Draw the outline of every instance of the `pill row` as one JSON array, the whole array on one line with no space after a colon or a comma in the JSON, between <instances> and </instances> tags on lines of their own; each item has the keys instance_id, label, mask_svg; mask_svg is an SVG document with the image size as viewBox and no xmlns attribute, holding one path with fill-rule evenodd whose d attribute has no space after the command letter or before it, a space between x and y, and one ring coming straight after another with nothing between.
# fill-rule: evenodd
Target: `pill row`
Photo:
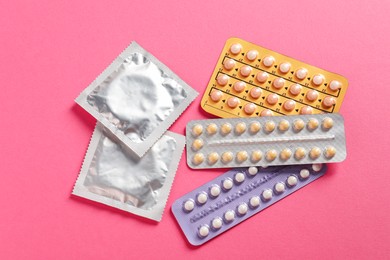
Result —
<instances>
[{"instance_id":1,"label":"pill row","mask_svg":"<svg viewBox=\"0 0 390 260\"><path fill-rule=\"evenodd\" d=\"M343 120L340 114L317 114L313 115L302 115L271 117L245 118L238 118L199 120L189 122L186 129L187 157L187 164L192 168L221 168L251 166L261 166L294 164L340 162L346 158L346 152Z\"/></svg>"},{"instance_id":2,"label":"pill row","mask_svg":"<svg viewBox=\"0 0 390 260\"><path fill-rule=\"evenodd\" d=\"M232 132L237 135L241 135L247 131L252 135L257 134L261 130L262 126L259 121L251 120L248 127L244 121L241 121L235 124L233 132L233 127L231 123L227 122L223 123L219 128L215 123L211 123L206 126L206 134L210 136L214 135L219 131L221 135L226 136ZM320 123L318 119L314 117L309 117L306 123L302 118L298 118L293 121L291 127L294 132L298 132L302 130L306 127L311 132L319 128ZM272 132L277 128L279 132L287 132L290 128L290 122L285 119L280 120L276 124L275 120L269 119L263 124L263 131L268 134ZM331 129L335 123L331 117L323 117L321 124L321 128L326 131ZM201 136L204 131L202 124L194 124L191 131L192 136L197 137ZM202 139L196 139L192 146L195 150L199 150L203 145Z\"/></svg>"},{"instance_id":3,"label":"pill row","mask_svg":"<svg viewBox=\"0 0 390 260\"><path fill-rule=\"evenodd\" d=\"M325 174L326 166L321 164L314 164L312 165L304 165L281 167L277 167L259 168L255 167L243 168L232 170L193 191L174 202L172 210L178 222L190 243L194 245L200 245L241 222L281 199Z\"/></svg>"}]
</instances>

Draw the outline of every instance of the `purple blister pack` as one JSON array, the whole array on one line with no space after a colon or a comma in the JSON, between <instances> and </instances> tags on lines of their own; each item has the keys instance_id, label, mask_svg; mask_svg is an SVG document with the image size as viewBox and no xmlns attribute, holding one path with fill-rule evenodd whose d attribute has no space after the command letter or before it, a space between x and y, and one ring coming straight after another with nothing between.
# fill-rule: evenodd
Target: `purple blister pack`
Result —
<instances>
[{"instance_id":1,"label":"purple blister pack","mask_svg":"<svg viewBox=\"0 0 390 260\"><path fill-rule=\"evenodd\" d=\"M197 246L202 244L208 241L282 199L301 188L314 181L325 174L327 168L325 164L308 164L310 165L277 166L264 168L260 167L239 168L231 170L176 200L172 206L172 211L176 219L190 244Z\"/></svg>"}]
</instances>

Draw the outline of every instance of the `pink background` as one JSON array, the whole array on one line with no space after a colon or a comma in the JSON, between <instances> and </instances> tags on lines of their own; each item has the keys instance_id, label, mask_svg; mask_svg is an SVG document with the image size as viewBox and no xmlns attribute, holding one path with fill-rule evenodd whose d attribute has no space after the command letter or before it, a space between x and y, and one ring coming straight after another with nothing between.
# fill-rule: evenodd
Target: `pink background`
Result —
<instances>
[{"instance_id":1,"label":"pink background","mask_svg":"<svg viewBox=\"0 0 390 260\"><path fill-rule=\"evenodd\" d=\"M0 4L0 115L1 121L0 152L0 206L0 259L102 259L171 258L202 259L244 257L266 258L381 259L389 258L390 224L390 179L389 138L390 6L389 1L284 1L225 1L191 4L181 1L166 3L155 1L57 1L3 0ZM173 201L191 190L221 174L224 170L190 171L183 156L161 223L157 223L70 195L96 121L73 102L74 98L134 39L200 92L199 97L171 128L173 132L182 133L188 120L212 117L199 109L199 102L226 39L233 35L348 77L350 85L341 112L345 116L348 157L343 163L331 165L328 174L324 177L199 248L191 247L186 241L170 210Z\"/></svg>"}]
</instances>

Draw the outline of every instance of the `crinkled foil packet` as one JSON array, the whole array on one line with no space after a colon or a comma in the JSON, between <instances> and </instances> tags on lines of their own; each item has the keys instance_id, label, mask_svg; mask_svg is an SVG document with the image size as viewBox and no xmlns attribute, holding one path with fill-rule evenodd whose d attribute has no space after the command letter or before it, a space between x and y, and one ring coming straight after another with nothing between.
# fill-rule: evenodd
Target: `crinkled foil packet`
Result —
<instances>
[{"instance_id":1,"label":"crinkled foil packet","mask_svg":"<svg viewBox=\"0 0 390 260\"><path fill-rule=\"evenodd\" d=\"M198 93L183 81L166 66L133 41L129 47L124 50L112 64L108 67L74 100L93 116L115 135L140 157L155 143L196 97Z\"/></svg>"},{"instance_id":2,"label":"crinkled foil packet","mask_svg":"<svg viewBox=\"0 0 390 260\"><path fill-rule=\"evenodd\" d=\"M101 203L147 218L157 221L161 220L162 216L183 150L184 150L185 140L184 136L167 131L146 153L141 159L101 124L97 124L91 139L80 173L73 190L72 194Z\"/></svg>"}]
</instances>

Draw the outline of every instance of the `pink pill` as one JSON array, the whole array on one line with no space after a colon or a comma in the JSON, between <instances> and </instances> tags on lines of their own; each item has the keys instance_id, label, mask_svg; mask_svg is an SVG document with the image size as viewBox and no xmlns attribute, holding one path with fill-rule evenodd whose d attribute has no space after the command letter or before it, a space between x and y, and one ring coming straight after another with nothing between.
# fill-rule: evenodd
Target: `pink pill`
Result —
<instances>
[{"instance_id":1,"label":"pink pill","mask_svg":"<svg viewBox=\"0 0 390 260\"><path fill-rule=\"evenodd\" d=\"M336 80L332 80L329 85L329 87L332 91L336 91L341 88L341 84L340 82Z\"/></svg>"},{"instance_id":2,"label":"pink pill","mask_svg":"<svg viewBox=\"0 0 390 260\"><path fill-rule=\"evenodd\" d=\"M271 110L267 109L266 109L262 111L260 115L263 116L273 116L273 112Z\"/></svg>"},{"instance_id":3,"label":"pink pill","mask_svg":"<svg viewBox=\"0 0 390 260\"><path fill-rule=\"evenodd\" d=\"M273 86L278 89L280 89L284 86L285 82L286 81L282 78L276 78L273 82Z\"/></svg>"},{"instance_id":4,"label":"pink pill","mask_svg":"<svg viewBox=\"0 0 390 260\"><path fill-rule=\"evenodd\" d=\"M290 70L291 66L292 65L288 62L284 62L280 64L279 68L280 72L285 73L286 73Z\"/></svg>"},{"instance_id":5,"label":"pink pill","mask_svg":"<svg viewBox=\"0 0 390 260\"><path fill-rule=\"evenodd\" d=\"M302 80L303 79L306 77L308 72L307 69L303 68L301 68L297 70L295 75L296 75L297 78Z\"/></svg>"},{"instance_id":6,"label":"pink pill","mask_svg":"<svg viewBox=\"0 0 390 260\"><path fill-rule=\"evenodd\" d=\"M230 70L234 68L235 67L235 63L237 63L232 59L225 59L225 60L223 64L223 65L226 70Z\"/></svg>"},{"instance_id":7,"label":"pink pill","mask_svg":"<svg viewBox=\"0 0 390 260\"><path fill-rule=\"evenodd\" d=\"M291 111L295 108L296 102L293 100L288 100L284 102L283 107L286 111Z\"/></svg>"},{"instance_id":8,"label":"pink pill","mask_svg":"<svg viewBox=\"0 0 390 260\"><path fill-rule=\"evenodd\" d=\"M259 72L256 76L257 82L258 80L261 84L262 83L266 82L269 76L267 72Z\"/></svg>"},{"instance_id":9,"label":"pink pill","mask_svg":"<svg viewBox=\"0 0 390 260\"><path fill-rule=\"evenodd\" d=\"M271 67L274 63L275 62L275 58L272 56L268 56L264 58L263 61L263 65L267 67Z\"/></svg>"},{"instance_id":10,"label":"pink pill","mask_svg":"<svg viewBox=\"0 0 390 260\"><path fill-rule=\"evenodd\" d=\"M313 90L309 90L306 94L306 97L309 101L313 101L317 100L318 96L319 95L317 91Z\"/></svg>"},{"instance_id":11,"label":"pink pill","mask_svg":"<svg viewBox=\"0 0 390 260\"><path fill-rule=\"evenodd\" d=\"M324 98L323 103L322 101L323 106L328 108L334 105L336 102L335 98L330 96L328 96Z\"/></svg>"},{"instance_id":12,"label":"pink pill","mask_svg":"<svg viewBox=\"0 0 390 260\"><path fill-rule=\"evenodd\" d=\"M251 89L250 92L250 96L255 99L257 99L261 96L262 92L261 88L257 87L255 87Z\"/></svg>"},{"instance_id":13,"label":"pink pill","mask_svg":"<svg viewBox=\"0 0 390 260\"><path fill-rule=\"evenodd\" d=\"M301 108L300 113L301 114L305 115L308 114L312 114L313 109L311 108L313 107L305 106Z\"/></svg>"},{"instance_id":14,"label":"pink pill","mask_svg":"<svg viewBox=\"0 0 390 260\"><path fill-rule=\"evenodd\" d=\"M258 54L259 53L255 50L250 50L247 54L246 56L248 60L252 61L256 59Z\"/></svg>"},{"instance_id":15,"label":"pink pill","mask_svg":"<svg viewBox=\"0 0 390 260\"><path fill-rule=\"evenodd\" d=\"M245 89L246 85L246 83L241 81L237 81L239 82L234 83L233 88L236 92L240 93Z\"/></svg>"},{"instance_id":16,"label":"pink pill","mask_svg":"<svg viewBox=\"0 0 390 260\"><path fill-rule=\"evenodd\" d=\"M211 100L215 102L216 102L220 101L223 95L223 93L221 91L217 90L214 89L211 93L210 96Z\"/></svg>"},{"instance_id":17,"label":"pink pill","mask_svg":"<svg viewBox=\"0 0 390 260\"><path fill-rule=\"evenodd\" d=\"M255 104L251 103L249 103L245 105L244 108L244 112L249 115L253 114L255 112L256 108Z\"/></svg>"},{"instance_id":18,"label":"pink pill","mask_svg":"<svg viewBox=\"0 0 390 260\"><path fill-rule=\"evenodd\" d=\"M249 76L252 71L252 68L249 66L246 65L240 68L240 74L245 77Z\"/></svg>"},{"instance_id":19,"label":"pink pill","mask_svg":"<svg viewBox=\"0 0 390 260\"><path fill-rule=\"evenodd\" d=\"M274 105L278 102L279 98L280 97L276 94L272 93L273 94L269 94L266 99L266 100L270 105Z\"/></svg>"},{"instance_id":20,"label":"pink pill","mask_svg":"<svg viewBox=\"0 0 390 260\"><path fill-rule=\"evenodd\" d=\"M232 45L231 44L230 51L232 54L236 54L240 53L242 49L242 45L238 43L236 43Z\"/></svg>"},{"instance_id":21,"label":"pink pill","mask_svg":"<svg viewBox=\"0 0 390 260\"><path fill-rule=\"evenodd\" d=\"M302 86L298 84L292 84L289 89L289 91L292 95L296 96L297 95L301 92L302 88Z\"/></svg>"},{"instance_id":22,"label":"pink pill","mask_svg":"<svg viewBox=\"0 0 390 260\"><path fill-rule=\"evenodd\" d=\"M223 74L219 75L217 78L217 82L219 85L224 86L228 83L229 77L227 75Z\"/></svg>"},{"instance_id":23,"label":"pink pill","mask_svg":"<svg viewBox=\"0 0 390 260\"><path fill-rule=\"evenodd\" d=\"M236 108L240 102L238 98L234 97L232 97L227 100L227 105L231 108Z\"/></svg>"},{"instance_id":24,"label":"pink pill","mask_svg":"<svg viewBox=\"0 0 390 260\"><path fill-rule=\"evenodd\" d=\"M316 74L312 79L313 84L317 86L321 85L321 83L322 85L325 79L324 76L320 74Z\"/></svg>"}]
</instances>

